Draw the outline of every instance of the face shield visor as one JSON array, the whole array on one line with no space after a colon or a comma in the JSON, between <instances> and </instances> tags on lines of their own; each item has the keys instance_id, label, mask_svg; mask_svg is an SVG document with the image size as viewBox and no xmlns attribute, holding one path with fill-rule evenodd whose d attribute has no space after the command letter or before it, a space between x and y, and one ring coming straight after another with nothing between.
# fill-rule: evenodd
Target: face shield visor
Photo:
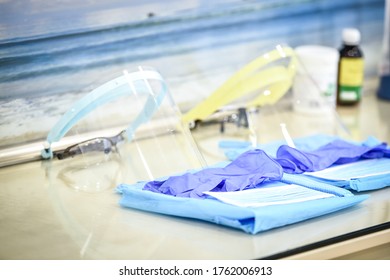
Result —
<instances>
[{"instance_id":1,"label":"face shield visor","mask_svg":"<svg viewBox=\"0 0 390 280\"><path fill-rule=\"evenodd\" d=\"M201 152L210 159L208 163L216 162L226 159L226 150L232 149L243 150L260 146L267 143L283 140L287 144L294 146L294 139L318 134L337 135L348 138L349 132L340 120L335 109L335 99L337 64L333 64L318 74L313 72L303 55L298 50L286 45L278 45L273 48L262 51L260 55L242 67L216 89L204 100L183 116L183 120L188 123ZM327 65L317 65L320 70ZM331 81L325 84L322 80ZM333 72L329 74L331 66ZM321 52L316 54L321 56Z\"/></svg>"},{"instance_id":2,"label":"face shield visor","mask_svg":"<svg viewBox=\"0 0 390 280\"><path fill-rule=\"evenodd\" d=\"M148 67L140 67L134 71L125 70L121 73L105 82L75 103L54 126L48 135L41 154L49 168L51 180L55 180L57 184L63 184L74 189L90 192L102 191L114 187L120 183L155 179L164 176L204 166L204 161L193 140L187 126L182 124L180 112L172 98L165 82L161 75L153 69Z\"/></svg>"}]
</instances>

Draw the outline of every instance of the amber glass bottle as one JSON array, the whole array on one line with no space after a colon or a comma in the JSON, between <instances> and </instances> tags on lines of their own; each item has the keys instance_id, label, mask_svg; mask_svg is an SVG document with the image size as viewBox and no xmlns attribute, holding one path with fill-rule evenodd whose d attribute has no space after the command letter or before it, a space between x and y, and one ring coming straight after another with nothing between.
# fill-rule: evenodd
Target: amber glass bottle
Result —
<instances>
[{"instance_id":1,"label":"amber glass bottle","mask_svg":"<svg viewBox=\"0 0 390 280\"><path fill-rule=\"evenodd\" d=\"M359 47L360 39L360 32L356 29L348 28L343 30L343 45L340 51L340 55L338 67L337 104L340 105L352 105L357 104L361 100L364 72L364 68L363 53Z\"/></svg>"}]
</instances>

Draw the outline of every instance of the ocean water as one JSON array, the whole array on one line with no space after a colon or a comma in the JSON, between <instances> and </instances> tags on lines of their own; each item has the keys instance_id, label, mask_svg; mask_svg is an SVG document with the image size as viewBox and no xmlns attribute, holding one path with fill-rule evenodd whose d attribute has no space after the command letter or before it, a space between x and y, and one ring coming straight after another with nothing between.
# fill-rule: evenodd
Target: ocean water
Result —
<instances>
[{"instance_id":1,"label":"ocean water","mask_svg":"<svg viewBox=\"0 0 390 280\"><path fill-rule=\"evenodd\" d=\"M362 46L366 59L366 75L375 75L380 58L381 41L383 33L384 1L367 0L363 1L218 1L213 5L200 1L172 1L173 4L183 3L163 15L151 7L157 7L156 1L137 1L125 8L119 18L118 13L121 7L96 11L90 24L72 23L61 21L51 22L47 30L43 28L28 33L26 24L6 28L7 22L0 22L0 120L0 147L43 139L57 119L79 98L123 69L135 69L139 64L155 67L167 81L172 94L181 109L185 111L208 95L239 68L268 49L282 43L291 45L316 44L337 47L341 44L341 28L352 26L359 28L362 34ZM99 15L106 18L103 23L98 23ZM14 33L8 31L14 27Z\"/></svg>"}]
</instances>

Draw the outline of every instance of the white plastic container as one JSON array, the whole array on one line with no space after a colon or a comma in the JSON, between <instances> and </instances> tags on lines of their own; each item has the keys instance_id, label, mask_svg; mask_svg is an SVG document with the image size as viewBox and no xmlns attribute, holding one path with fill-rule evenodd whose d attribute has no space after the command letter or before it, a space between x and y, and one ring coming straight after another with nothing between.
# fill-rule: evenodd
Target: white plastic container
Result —
<instances>
[{"instance_id":1,"label":"white plastic container","mask_svg":"<svg viewBox=\"0 0 390 280\"><path fill-rule=\"evenodd\" d=\"M323 113L330 112L335 109L336 99L337 73L339 54L338 49L323 46L313 45L305 45L294 48L299 62L296 76L293 84L294 110L305 113Z\"/></svg>"}]
</instances>

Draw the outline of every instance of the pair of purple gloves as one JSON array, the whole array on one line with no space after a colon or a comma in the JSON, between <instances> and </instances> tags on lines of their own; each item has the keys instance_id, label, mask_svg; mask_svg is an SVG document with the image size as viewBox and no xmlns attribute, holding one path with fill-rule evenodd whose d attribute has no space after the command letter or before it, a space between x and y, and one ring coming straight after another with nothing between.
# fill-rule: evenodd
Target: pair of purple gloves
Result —
<instances>
[{"instance_id":1,"label":"pair of purple gloves","mask_svg":"<svg viewBox=\"0 0 390 280\"><path fill-rule=\"evenodd\" d=\"M364 159L370 159L386 157L390 157L390 151L385 143L370 147L362 145L357 145L341 140L334 140L334 141L314 151L308 152L303 151L284 145L280 146L274 159L269 156L263 151L259 149L250 150L242 154L228 165L221 168L207 168L194 173L188 173L178 176L171 176L167 180L157 181L150 181L144 186L144 190L156 192L174 196L200 198L205 197L204 191L235 191L253 188L266 181L276 181L282 178L283 173L299 174L305 172L317 171L322 170L334 164L343 164L353 162Z\"/></svg>"}]
</instances>

